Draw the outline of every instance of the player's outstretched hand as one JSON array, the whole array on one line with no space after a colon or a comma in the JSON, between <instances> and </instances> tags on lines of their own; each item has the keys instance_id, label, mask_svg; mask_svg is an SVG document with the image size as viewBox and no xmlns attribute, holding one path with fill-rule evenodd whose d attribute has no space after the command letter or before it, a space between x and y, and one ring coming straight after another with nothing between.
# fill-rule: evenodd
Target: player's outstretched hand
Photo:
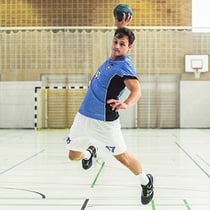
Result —
<instances>
[{"instance_id":1,"label":"player's outstretched hand","mask_svg":"<svg viewBox=\"0 0 210 210\"><path fill-rule=\"evenodd\" d=\"M117 16L115 19L115 26L116 24L117 28L121 28L125 27L129 24L130 24L132 20L132 17L129 13L127 18L126 19L126 15L127 14L123 13L123 17L122 21L118 21Z\"/></svg>"},{"instance_id":2,"label":"player's outstretched hand","mask_svg":"<svg viewBox=\"0 0 210 210\"><path fill-rule=\"evenodd\" d=\"M109 99L107 102L112 108L113 111L118 111L120 109L127 109L128 105L125 103L118 100L113 99Z\"/></svg>"}]
</instances>

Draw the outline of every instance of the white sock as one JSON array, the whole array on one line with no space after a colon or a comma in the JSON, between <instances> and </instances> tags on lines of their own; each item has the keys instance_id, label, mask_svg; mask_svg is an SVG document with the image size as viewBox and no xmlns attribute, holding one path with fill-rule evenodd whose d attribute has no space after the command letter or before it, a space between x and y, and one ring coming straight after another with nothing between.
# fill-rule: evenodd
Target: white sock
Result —
<instances>
[{"instance_id":1,"label":"white sock","mask_svg":"<svg viewBox=\"0 0 210 210\"><path fill-rule=\"evenodd\" d=\"M87 149L84 153L84 158L82 159L89 160L91 156L91 154Z\"/></svg>"},{"instance_id":2,"label":"white sock","mask_svg":"<svg viewBox=\"0 0 210 210\"><path fill-rule=\"evenodd\" d=\"M147 185L149 182L149 180L145 173L143 171L139 174L140 184L143 185Z\"/></svg>"}]
</instances>

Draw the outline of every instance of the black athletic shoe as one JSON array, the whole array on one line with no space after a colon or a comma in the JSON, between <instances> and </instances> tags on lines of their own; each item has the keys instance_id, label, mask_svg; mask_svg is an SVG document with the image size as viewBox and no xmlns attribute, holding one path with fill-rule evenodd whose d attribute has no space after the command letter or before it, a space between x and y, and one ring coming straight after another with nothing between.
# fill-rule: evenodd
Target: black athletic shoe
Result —
<instances>
[{"instance_id":1,"label":"black athletic shoe","mask_svg":"<svg viewBox=\"0 0 210 210\"><path fill-rule=\"evenodd\" d=\"M88 151L91 153L91 157L87 160L86 159L82 159L82 165L84 170L85 168L85 170L90 168L92 165L92 160L94 156L96 158L97 157L96 152L96 148L93 146L89 146L87 150Z\"/></svg>"},{"instance_id":2,"label":"black athletic shoe","mask_svg":"<svg viewBox=\"0 0 210 210\"><path fill-rule=\"evenodd\" d=\"M141 199L142 204L146 205L147 204L152 200L154 194L153 187L153 176L151 174L147 174L148 180L149 178L149 183L145 186L146 185L141 185L142 188Z\"/></svg>"}]
</instances>

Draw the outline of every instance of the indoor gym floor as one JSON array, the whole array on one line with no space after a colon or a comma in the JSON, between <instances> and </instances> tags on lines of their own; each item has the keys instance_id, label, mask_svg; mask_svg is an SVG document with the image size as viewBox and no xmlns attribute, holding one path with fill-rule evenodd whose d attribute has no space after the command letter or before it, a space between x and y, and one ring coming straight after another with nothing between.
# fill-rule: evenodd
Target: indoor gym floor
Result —
<instances>
[{"instance_id":1,"label":"indoor gym floor","mask_svg":"<svg viewBox=\"0 0 210 210\"><path fill-rule=\"evenodd\" d=\"M210 210L210 129L124 129L123 131L129 151L137 157L141 162L145 172L150 172L154 175L155 195L153 200L149 205L145 206L140 204L140 189L138 180L135 176L109 155L109 153L99 147L99 153L98 158L91 169L86 171L82 169L81 162L70 162L67 157L68 152L65 145L65 139L69 131L68 129L60 130L43 130L37 131L28 129L24 130L0 129L0 209L5 210L36 210L80 210L84 209L91 210L202 210Z\"/></svg>"}]
</instances>

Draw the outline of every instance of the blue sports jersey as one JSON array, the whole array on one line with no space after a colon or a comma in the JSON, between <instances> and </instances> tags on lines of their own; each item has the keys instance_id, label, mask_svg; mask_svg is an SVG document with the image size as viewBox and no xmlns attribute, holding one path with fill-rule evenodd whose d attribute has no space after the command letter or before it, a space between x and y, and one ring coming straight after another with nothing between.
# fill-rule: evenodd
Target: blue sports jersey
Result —
<instances>
[{"instance_id":1,"label":"blue sports jersey","mask_svg":"<svg viewBox=\"0 0 210 210\"><path fill-rule=\"evenodd\" d=\"M112 99L116 99L118 100L123 91L125 87L124 81L126 78L130 78L137 79L137 77L133 67L129 56L125 56L119 60L115 60L107 59L99 68L95 74L91 81L85 97L79 109L79 113L91 118L104 121L111 121L115 120L119 117L119 113L112 110L109 104L107 104L107 100Z\"/></svg>"}]
</instances>

